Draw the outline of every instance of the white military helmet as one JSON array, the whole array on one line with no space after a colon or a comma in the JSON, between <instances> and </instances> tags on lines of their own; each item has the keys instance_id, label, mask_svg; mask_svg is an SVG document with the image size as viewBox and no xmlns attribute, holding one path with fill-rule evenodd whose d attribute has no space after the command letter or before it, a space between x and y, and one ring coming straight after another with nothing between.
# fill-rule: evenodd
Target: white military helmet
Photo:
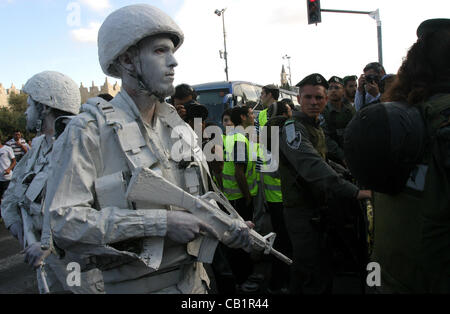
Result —
<instances>
[{"instance_id":1,"label":"white military helmet","mask_svg":"<svg viewBox=\"0 0 450 314\"><path fill-rule=\"evenodd\" d=\"M98 37L98 52L100 64L104 73L110 76L120 78L120 74L111 66L119 56L143 39L150 36L161 34L168 34L174 43L175 50L180 47L184 39L183 33L176 23L165 13L158 8L145 4L138 4L123 7L110 14L103 23L99 30Z\"/></svg>"},{"instance_id":2,"label":"white military helmet","mask_svg":"<svg viewBox=\"0 0 450 314\"><path fill-rule=\"evenodd\" d=\"M45 71L35 75L27 81L23 89L23 91L31 97L35 101L56 109L74 114L78 114L81 106L81 98L79 89L76 83L70 78L62 73L51 71Z\"/></svg>"}]
</instances>

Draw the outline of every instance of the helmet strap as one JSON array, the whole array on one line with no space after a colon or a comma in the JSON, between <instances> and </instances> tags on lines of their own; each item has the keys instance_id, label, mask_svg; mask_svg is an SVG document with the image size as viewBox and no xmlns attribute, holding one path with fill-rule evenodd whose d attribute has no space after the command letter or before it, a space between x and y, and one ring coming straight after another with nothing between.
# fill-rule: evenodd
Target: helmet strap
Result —
<instances>
[{"instance_id":1,"label":"helmet strap","mask_svg":"<svg viewBox=\"0 0 450 314\"><path fill-rule=\"evenodd\" d=\"M36 122L36 131L37 135L41 135L43 121L40 117Z\"/></svg>"}]
</instances>

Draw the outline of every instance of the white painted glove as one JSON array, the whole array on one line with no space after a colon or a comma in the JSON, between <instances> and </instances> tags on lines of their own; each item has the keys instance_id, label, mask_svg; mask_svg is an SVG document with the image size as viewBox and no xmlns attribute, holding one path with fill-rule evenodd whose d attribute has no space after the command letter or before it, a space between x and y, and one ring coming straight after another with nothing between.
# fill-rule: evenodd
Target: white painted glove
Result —
<instances>
[{"instance_id":1,"label":"white painted glove","mask_svg":"<svg viewBox=\"0 0 450 314\"><path fill-rule=\"evenodd\" d=\"M21 247L22 249L24 245L23 236L23 228L22 223L18 222L17 222L10 226L9 230L14 237L19 241Z\"/></svg>"},{"instance_id":2,"label":"white painted glove","mask_svg":"<svg viewBox=\"0 0 450 314\"><path fill-rule=\"evenodd\" d=\"M254 228L254 224L249 221L244 222L236 220L231 227L225 234L223 241L224 244L231 248L241 248L248 252L252 252L251 251L252 242L249 233L250 229Z\"/></svg>"},{"instance_id":3,"label":"white painted glove","mask_svg":"<svg viewBox=\"0 0 450 314\"><path fill-rule=\"evenodd\" d=\"M24 249L25 257L25 263L26 263L31 266L31 267L36 268L40 266L44 259L50 255L50 250L43 251L41 248L41 244L40 242L36 242Z\"/></svg>"},{"instance_id":4,"label":"white painted glove","mask_svg":"<svg viewBox=\"0 0 450 314\"><path fill-rule=\"evenodd\" d=\"M193 240L200 234L208 234L215 238L219 238L218 234L210 225L205 223L190 213L181 211L167 211L167 236L172 240L179 243L187 243Z\"/></svg>"}]
</instances>

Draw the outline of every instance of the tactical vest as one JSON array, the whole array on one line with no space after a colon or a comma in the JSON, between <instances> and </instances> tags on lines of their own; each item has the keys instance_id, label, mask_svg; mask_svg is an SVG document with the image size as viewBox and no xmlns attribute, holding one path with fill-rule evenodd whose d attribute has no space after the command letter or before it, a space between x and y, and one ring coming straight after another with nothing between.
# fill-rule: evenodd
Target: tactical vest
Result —
<instances>
[{"instance_id":1,"label":"tactical vest","mask_svg":"<svg viewBox=\"0 0 450 314\"><path fill-rule=\"evenodd\" d=\"M428 101L418 105L427 129L427 147L421 163L412 171L409 179L404 189L400 194L393 196L376 192L374 198L375 218L375 232L374 251L371 259L380 264L382 275L381 290L387 292L414 293L450 293L450 94L434 97Z\"/></svg>"},{"instance_id":2,"label":"tactical vest","mask_svg":"<svg viewBox=\"0 0 450 314\"><path fill-rule=\"evenodd\" d=\"M305 121L305 119L299 119L302 121L302 125L306 128L310 136L309 139L314 148L316 149L320 156L324 159L326 158L327 150L325 136L323 130L319 127L317 127L313 125L309 121Z\"/></svg>"},{"instance_id":3,"label":"tactical vest","mask_svg":"<svg viewBox=\"0 0 450 314\"><path fill-rule=\"evenodd\" d=\"M40 232L43 226L42 199L45 193L45 188L48 177L48 169L45 168L48 167L52 144L48 147L44 147L45 135L42 135L35 140L34 144L34 148L30 154L29 158L25 158L26 162L21 183L16 189L15 193L23 193L23 195L18 195L19 202L19 206L25 210L32 220L33 225L32 228L39 242L40 236ZM46 148L47 148L47 151L42 151Z\"/></svg>"},{"instance_id":4,"label":"tactical vest","mask_svg":"<svg viewBox=\"0 0 450 314\"><path fill-rule=\"evenodd\" d=\"M244 197L239 187L235 177L235 168L233 152L234 150L235 142L241 142L245 143L248 156L246 171L246 178L250 193L254 197L257 193L257 180L255 167L256 163L252 159L252 154L248 139L242 133L235 133L231 135L225 135L224 146L225 161L223 171L223 181L224 193L228 200L236 200Z\"/></svg>"},{"instance_id":5,"label":"tactical vest","mask_svg":"<svg viewBox=\"0 0 450 314\"><path fill-rule=\"evenodd\" d=\"M161 169L164 165L164 161L160 158L161 168L156 166L158 161L157 156L164 153L154 147L150 150L146 142L153 143L135 120L131 121L129 117L122 113L120 108L114 106L100 98L91 98L82 107L82 111L88 113L95 118L99 127L101 151L107 150L103 146L112 145L101 139L111 132L116 133L116 139L122 151L117 153L125 157L127 169L98 178L95 182L96 200L100 208L111 206L121 208L136 209L155 208L143 205L149 204L132 204L126 200L126 189L132 171L139 167L148 167L158 173L162 173ZM117 250L118 258L98 256L93 257L91 262L106 270L111 270L132 263L136 264L136 259L150 268L160 273L165 271L166 266L162 265L163 253L171 259L165 263L169 264L188 255L196 257L197 262L211 262L217 244L217 240L201 236L183 247L163 237L152 237L141 239L132 239L113 244L109 247ZM207 188L207 176L208 170L201 155L201 149L197 145L190 151L197 166L188 167L184 170L187 191L195 196ZM134 266L135 276L144 276L149 272L144 268ZM190 148L189 135L179 132L179 139L187 142ZM166 206L168 210L172 210L172 206ZM201 181L197 180L200 175Z\"/></svg>"}]
</instances>

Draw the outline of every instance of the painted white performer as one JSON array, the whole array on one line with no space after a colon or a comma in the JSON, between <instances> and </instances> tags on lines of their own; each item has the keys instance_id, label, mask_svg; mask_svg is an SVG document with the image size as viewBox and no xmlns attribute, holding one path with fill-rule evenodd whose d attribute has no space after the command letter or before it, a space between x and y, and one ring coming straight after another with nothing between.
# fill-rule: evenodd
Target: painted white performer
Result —
<instances>
[{"instance_id":1,"label":"painted white performer","mask_svg":"<svg viewBox=\"0 0 450 314\"><path fill-rule=\"evenodd\" d=\"M92 282L84 281L84 288L69 288L66 283L67 273L65 259L60 259L51 254L51 250L42 250L40 241L43 224L43 212L42 207L45 197L45 188L49 174L50 160L54 139L61 133L70 117L79 113L81 102L80 94L77 84L67 76L58 72L47 71L36 74L28 80L23 89L28 95L28 107L26 112L27 128L32 133L43 134L34 139L32 148L21 160L16 167L9 187L5 194L1 210L6 226L25 248L25 262L34 268L38 269L38 285L41 293L45 292L58 293L71 290L77 293L94 293L103 291L100 270L90 272ZM44 268L40 268L45 260Z\"/></svg>"},{"instance_id":2,"label":"painted white performer","mask_svg":"<svg viewBox=\"0 0 450 314\"><path fill-rule=\"evenodd\" d=\"M113 100L107 102L99 98L90 99L81 109L82 113L73 119L55 143L53 157L54 164L47 189L48 209L51 219L52 238L56 247L63 251L77 254L102 270L106 293L206 293L209 280L201 261L210 260L202 256L214 253L217 234L213 228L183 208L171 206L171 200L178 195L168 195L151 189L145 190L149 200L145 202L129 201L126 193L136 169L150 169L171 183L193 195L201 195L209 190L208 168L197 142L186 139L196 135L179 117L174 107L164 102L164 98L173 94L174 67L178 66L173 54L183 42L183 33L170 17L155 7L143 4L124 7L110 14L100 28L98 38L99 60L104 73L122 79L122 90ZM248 248L251 244L248 225L242 221L238 221L223 242L233 248ZM173 154L173 146L184 138L186 144L182 153L193 154L191 162L180 162Z\"/></svg>"}]
</instances>

